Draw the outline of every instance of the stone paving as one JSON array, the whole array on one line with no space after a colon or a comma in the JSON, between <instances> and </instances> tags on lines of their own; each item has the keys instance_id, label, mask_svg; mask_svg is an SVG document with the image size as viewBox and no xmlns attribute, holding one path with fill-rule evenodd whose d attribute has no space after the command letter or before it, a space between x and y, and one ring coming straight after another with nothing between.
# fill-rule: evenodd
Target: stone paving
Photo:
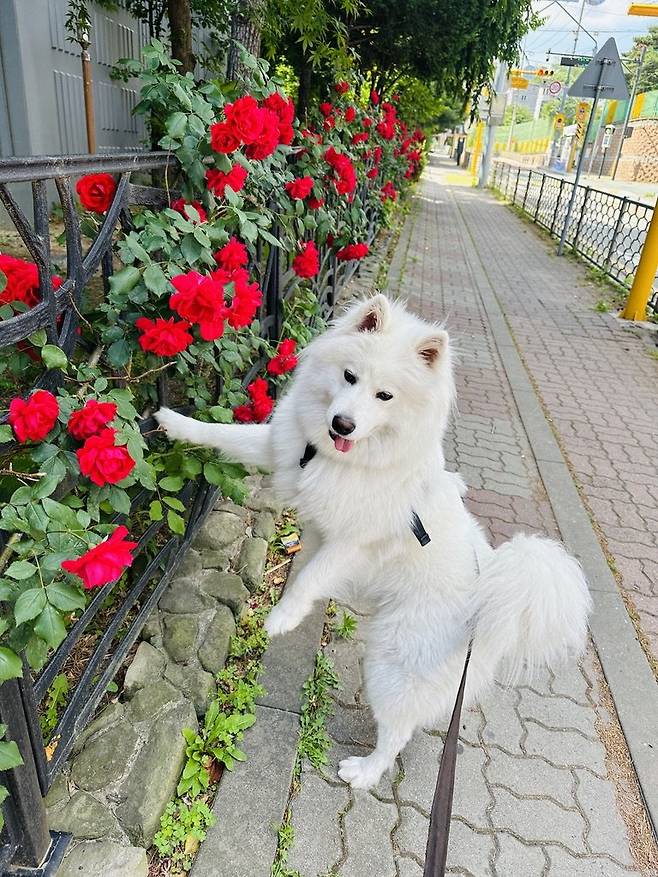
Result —
<instances>
[{"instance_id":1,"label":"stone paving","mask_svg":"<svg viewBox=\"0 0 658 877\"><path fill-rule=\"evenodd\" d=\"M582 663L555 675L547 673L525 686L509 689L499 686L480 707L463 715L448 865L449 873L473 877L612 877L636 874L655 875L657 861L622 735L592 646ZM484 313L465 247L466 232L460 211L473 219L481 202L505 215L488 220L491 237L479 229L488 252L497 247L495 265L508 272L503 240L494 245L494 235L504 235L506 210L481 193L443 187L438 169L427 169L399 247L402 257L392 291L404 296L419 313L430 319L446 319L460 356L457 366L459 411L446 445L448 465L459 470L470 485L469 506L486 526L496 545L519 530L557 534L557 528ZM373 792L354 792L336 778L337 761L349 754L363 754L374 745L374 728L361 692L360 660L362 644L359 634L354 641L333 640L327 648L343 682L328 729L333 742L329 764L321 772L305 764L291 807L296 840L287 864L305 877L421 877L432 794L441 753L444 727L417 732L398 760L396 776L384 778ZM541 245L533 240L528 246L536 261ZM567 373L574 365L573 360L556 364ZM360 634L368 620L358 615ZM518 272L529 270L519 258ZM609 333L606 322L599 334Z\"/></svg>"}]
</instances>

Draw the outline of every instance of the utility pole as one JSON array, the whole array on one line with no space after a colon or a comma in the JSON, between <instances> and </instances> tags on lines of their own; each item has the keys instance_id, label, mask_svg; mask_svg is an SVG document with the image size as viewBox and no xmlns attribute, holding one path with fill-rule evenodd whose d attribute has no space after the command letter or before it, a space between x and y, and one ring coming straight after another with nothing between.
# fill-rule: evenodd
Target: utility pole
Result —
<instances>
[{"instance_id":1,"label":"utility pole","mask_svg":"<svg viewBox=\"0 0 658 877\"><path fill-rule=\"evenodd\" d=\"M491 167L495 145L495 135L497 124L497 120L494 114L494 109L498 112L499 106L494 107L495 102L500 103L500 96L502 95L507 83L507 64L501 61L498 66L493 85L493 92L490 97L490 108L486 144L481 165L481 169L477 187L481 188L486 186Z\"/></svg>"},{"instance_id":2,"label":"utility pole","mask_svg":"<svg viewBox=\"0 0 658 877\"><path fill-rule=\"evenodd\" d=\"M616 175L626 135L626 131L629 123L633 105L636 96L643 64L647 48L647 44L640 44L640 51L637 62L634 81L623 124L622 135L619 141L610 179L614 180Z\"/></svg>"}]
</instances>

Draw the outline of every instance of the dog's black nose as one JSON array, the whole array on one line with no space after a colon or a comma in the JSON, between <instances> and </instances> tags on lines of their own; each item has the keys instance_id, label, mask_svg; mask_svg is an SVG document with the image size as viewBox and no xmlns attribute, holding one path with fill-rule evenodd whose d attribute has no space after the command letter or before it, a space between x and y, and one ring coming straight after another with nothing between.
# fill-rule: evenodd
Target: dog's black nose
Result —
<instances>
[{"instance_id":1,"label":"dog's black nose","mask_svg":"<svg viewBox=\"0 0 658 877\"><path fill-rule=\"evenodd\" d=\"M346 436L352 433L355 428L355 424L351 419L338 415L333 417L332 424L332 428L334 432L342 436Z\"/></svg>"}]
</instances>

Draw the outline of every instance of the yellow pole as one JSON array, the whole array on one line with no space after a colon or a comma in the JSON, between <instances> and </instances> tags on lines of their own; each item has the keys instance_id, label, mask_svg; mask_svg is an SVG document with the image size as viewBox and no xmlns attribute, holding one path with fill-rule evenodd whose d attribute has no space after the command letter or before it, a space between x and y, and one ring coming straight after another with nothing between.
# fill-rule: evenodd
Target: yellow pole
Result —
<instances>
[{"instance_id":1,"label":"yellow pole","mask_svg":"<svg viewBox=\"0 0 658 877\"><path fill-rule=\"evenodd\" d=\"M482 150L484 127L484 122L480 120L477 124L473 152L471 156L471 161L469 171L474 178L477 177L478 171L478 164Z\"/></svg>"},{"instance_id":2,"label":"yellow pole","mask_svg":"<svg viewBox=\"0 0 658 877\"><path fill-rule=\"evenodd\" d=\"M658 269L658 207L654 207L653 213L628 299L624 310L621 317L628 320L645 320L647 304L651 294L654 280Z\"/></svg>"}]
</instances>

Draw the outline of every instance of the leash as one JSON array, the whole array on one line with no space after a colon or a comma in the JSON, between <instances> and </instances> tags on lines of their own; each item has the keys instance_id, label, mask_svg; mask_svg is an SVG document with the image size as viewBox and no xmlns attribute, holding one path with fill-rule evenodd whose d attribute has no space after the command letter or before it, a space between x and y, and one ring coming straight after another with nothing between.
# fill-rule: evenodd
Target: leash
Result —
<instances>
[{"instance_id":1,"label":"leash","mask_svg":"<svg viewBox=\"0 0 658 877\"><path fill-rule=\"evenodd\" d=\"M423 877L444 877L448 850L460 723L468 668L471 656L472 638L468 646L461 679L446 736L432 804ZM412 531L422 548L432 541L416 512L412 510L410 525ZM308 442L299 461L300 468L304 469L317 453L317 448ZM477 555L475 558L478 575L480 571Z\"/></svg>"}]
</instances>

